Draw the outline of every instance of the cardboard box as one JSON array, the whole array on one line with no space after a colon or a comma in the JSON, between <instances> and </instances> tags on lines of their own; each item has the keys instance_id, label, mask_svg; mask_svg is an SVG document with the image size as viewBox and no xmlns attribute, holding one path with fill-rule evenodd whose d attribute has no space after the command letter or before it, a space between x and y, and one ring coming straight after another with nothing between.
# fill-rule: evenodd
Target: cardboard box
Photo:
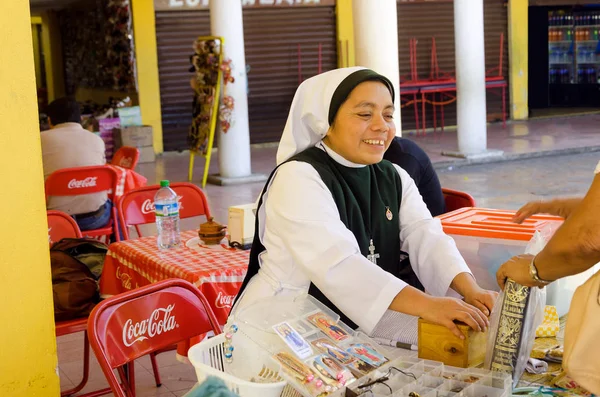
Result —
<instances>
[{"instance_id":1,"label":"cardboard box","mask_svg":"<svg viewBox=\"0 0 600 397\"><path fill-rule=\"evenodd\" d=\"M151 126L132 126L128 127L123 127L115 131L115 145L118 149L122 146L129 146L141 148L148 147L153 145L153 131Z\"/></svg>"},{"instance_id":2,"label":"cardboard box","mask_svg":"<svg viewBox=\"0 0 600 397\"><path fill-rule=\"evenodd\" d=\"M249 248L252 244L255 226L255 212L256 206L255 202L250 204L238 205L229 207L228 216L228 229L230 244L236 243L245 249Z\"/></svg>"},{"instance_id":3,"label":"cardboard box","mask_svg":"<svg viewBox=\"0 0 600 397\"><path fill-rule=\"evenodd\" d=\"M121 127L138 126L142 126L141 111L139 106L132 107L127 107L118 109L119 118L121 122Z\"/></svg>"},{"instance_id":4,"label":"cardboard box","mask_svg":"<svg viewBox=\"0 0 600 397\"><path fill-rule=\"evenodd\" d=\"M139 152L140 150L140 155L138 163L145 163L154 162L156 158L156 157L153 146L147 146L145 147L138 147Z\"/></svg>"},{"instance_id":5,"label":"cardboard box","mask_svg":"<svg viewBox=\"0 0 600 397\"><path fill-rule=\"evenodd\" d=\"M427 359L436 361L440 361L447 365L464 368L477 366L483 363L485 358L487 339L488 332L478 332L473 330L465 324L461 323L456 324L465 337L464 341L460 339L444 326L431 323L419 317L418 324L418 357L422 359Z\"/></svg>"}]
</instances>

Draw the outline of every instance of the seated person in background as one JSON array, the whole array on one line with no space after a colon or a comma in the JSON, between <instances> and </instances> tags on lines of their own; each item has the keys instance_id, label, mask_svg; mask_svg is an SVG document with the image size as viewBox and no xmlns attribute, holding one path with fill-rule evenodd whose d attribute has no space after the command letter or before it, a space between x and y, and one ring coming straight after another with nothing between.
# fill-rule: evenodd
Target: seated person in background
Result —
<instances>
[{"instance_id":1,"label":"seated person in background","mask_svg":"<svg viewBox=\"0 0 600 397\"><path fill-rule=\"evenodd\" d=\"M66 168L99 165L105 165L105 146L103 140L98 136L86 130L81 126L79 105L74 99L66 98L59 98L48 105L47 113L51 130L41 132L42 157L45 179L55 171ZM60 210L70 215L75 219L81 230L91 230L105 226L110 220L112 204L108 199L106 192L97 193L75 196L48 196L47 209L52 210Z\"/></svg>"},{"instance_id":2,"label":"seated person in background","mask_svg":"<svg viewBox=\"0 0 600 397\"><path fill-rule=\"evenodd\" d=\"M424 150L419 147L416 143L410 140L399 137L395 137L382 158L396 164L406 171L414 181L426 205L432 216L437 216L446 212L444 197L441 188L440 182L431 162Z\"/></svg>"},{"instance_id":3,"label":"seated person in background","mask_svg":"<svg viewBox=\"0 0 600 397\"><path fill-rule=\"evenodd\" d=\"M430 213L434 217L445 213L445 202L438 177L428 156L417 144L410 140L399 137L394 137L389 147L384 154L383 159L399 166L406 171L413 180L418 190ZM401 269L398 275L400 278L421 291L425 290L422 284L411 269L409 258L407 253L401 252Z\"/></svg>"},{"instance_id":4,"label":"seated person in background","mask_svg":"<svg viewBox=\"0 0 600 397\"><path fill-rule=\"evenodd\" d=\"M413 181L403 169L383 159L383 155L395 135L394 114L394 89L390 80L368 69L355 67L334 70L314 76L301 84L295 94L277 154L278 167L271 175L260 198L257 210L257 224L247 273L231 315L234 322L236 312L263 298L309 293L338 314L349 325L371 335L388 309L420 317L447 327L458 337L464 339L453 320L463 321L476 330L486 330L496 294L479 287L452 239L443 232L439 220L432 218ZM411 270L426 287L427 295L400 278L402 249L411 255ZM450 287L466 300L445 297Z\"/></svg>"}]
</instances>

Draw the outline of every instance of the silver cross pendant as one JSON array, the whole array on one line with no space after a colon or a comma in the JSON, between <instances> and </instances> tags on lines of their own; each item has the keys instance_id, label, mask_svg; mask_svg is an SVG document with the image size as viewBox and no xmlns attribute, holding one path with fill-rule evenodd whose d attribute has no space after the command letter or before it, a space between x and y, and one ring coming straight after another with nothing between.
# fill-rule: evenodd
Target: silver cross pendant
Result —
<instances>
[{"instance_id":1,"label":"silver cross pendant","mask_svg":"<svg viewBox=\"0 0 600 397\"><path fill-rule=\"evenodd\" d=\"M368 260L375 264L377 264L377 260L380 256L379 254L375 254L375 247L373 243L373 241L371 238L370 242L369 249L368 247L370 254L366 256Z\"/></svg>"}]
</instances>

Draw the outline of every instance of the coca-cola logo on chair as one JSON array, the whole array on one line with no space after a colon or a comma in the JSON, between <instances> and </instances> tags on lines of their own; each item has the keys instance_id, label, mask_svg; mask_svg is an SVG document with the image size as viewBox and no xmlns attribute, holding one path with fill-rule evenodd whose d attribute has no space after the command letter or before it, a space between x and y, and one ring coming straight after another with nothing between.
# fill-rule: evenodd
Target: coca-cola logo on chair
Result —
<instances>
[{"instance_id":1,"label":"coca-cola logo on chair","mask_svg":"<svg viewBox=\"0 0 600 397\"><path fill-rule=\"evenodd\" d=\"M154 203L152 199L146 199L142 204L140 209L142 213L143 214L147 215L155 212L155 207ZM181 210L183 209L183 204L182 206L181 201L178 201L180 211Z\"/></svg>"},{"instance_id":2,"label":"coca-cola logo on chair","mask_svg":"<svg viewBox=\"0 0 600 397\"><path fill-rule=\"evenodd\" d=\"M154 213L155 209L154 202L150 199L146 199L143 203L141 207L141 211L143 214L147 214Z\"/></svg>"},{"instance_id":3,"label":"coca-cola logo on chair","mask_svg":"<svg viewBox=\"0 0 600 397\"><path fill-rule=\"evenodd\" d=\"M171 314L175 306L176 305L172 304L164 308L158 308L153 311L148 318L134 323L132 319L128 319L123 327L122 334L122 339L125 346L129 347L136 343L173 330L178 327L175 317Z\"/></svg>"},{"instance_id":4,"label":"coca-cola logo on chair","mask_svg":"<svg viewBox=\"0 0 600 397\"><path fill-rule=\"evenodd\" d=\"M69 181L68 186L69 189L83 188L90 187L95 187L96 185L97 177L88 177L82 180L73 179Z\"/></svg>"}]
</instances>

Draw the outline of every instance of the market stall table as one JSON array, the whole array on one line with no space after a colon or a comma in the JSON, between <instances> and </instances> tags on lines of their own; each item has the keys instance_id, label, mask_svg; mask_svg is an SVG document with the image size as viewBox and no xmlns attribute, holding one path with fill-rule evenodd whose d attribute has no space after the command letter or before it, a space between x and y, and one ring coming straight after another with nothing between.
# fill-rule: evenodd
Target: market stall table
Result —
<instances>
[{"instance_id":1,"label":"market stall table","mask_svg":"<svg viewBox=\"0 0 600 397\"><path fill-rule=\"evenodd\" d=\"M179 278L187 280L197 286L208 300L221 325L225 324L235 297L241 285L247 270L249 256L249 252L231 248L224 245L207 246L198 244L197 231L193 230L181 233L182 243L181 248L166 250L159 250L156 243L156 236L143 237L111 244L107 253L100 283L101 296L113 295L169 278Z\"/></svg>"}]
</instances>

